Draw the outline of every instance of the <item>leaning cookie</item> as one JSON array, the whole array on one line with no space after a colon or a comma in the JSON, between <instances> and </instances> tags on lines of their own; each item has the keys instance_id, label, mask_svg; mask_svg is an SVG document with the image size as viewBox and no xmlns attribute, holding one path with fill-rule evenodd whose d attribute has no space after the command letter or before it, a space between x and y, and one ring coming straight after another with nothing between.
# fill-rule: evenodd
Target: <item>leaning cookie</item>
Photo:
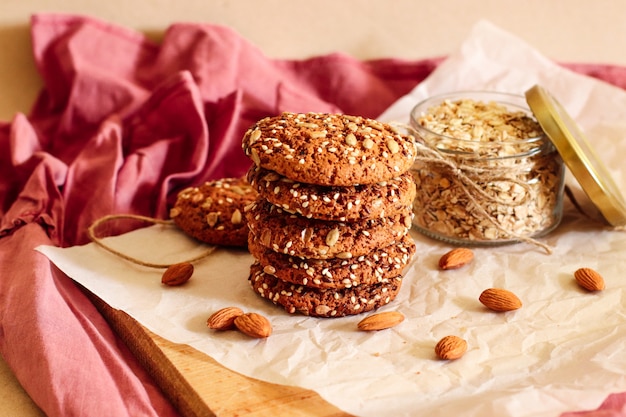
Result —
<instances>
[{"instance_id":1,"label":"leaning cookie","mask_svg":"<svg viewBox=\"0 0 626 417\"><path fill-rule=\"evenodd\" d=\"M257 193L244 178L226 178L208 182L196 187L190 187L180 192L174 205L170 212L170 217L179 228L188 235L200 241L214 245L243 247L247 247L248 229L243 209L257 198Z\"/></svg>"},{"instance_id":2,"label":"leaning cookie","mask_svg":"<svg viewBox=\"0 0 626 417\"><path fill-rule=\"evenodd\" d=\"M250 234L248 248L253 257L259 262L264 272L285 281L314 288L329 289L336 289L356 287L362 285L372 285L386 282L402 274L415 252L415 243L408 234L395 243L379 249L367 254L347 259L334 258L330 259L323 259L303 258L279 253L265 247L258 242L254 235Z\"/></svg>"},{"instance_id":3,"label":"leaning cookie","mask_svg":"<svg viewBox=\"0 0 626 417\"><path fill-rule=\"evenodd\" d=\"M399 240L408 233L412 220L413 214L410 206L400 213L393 216L356 222L335 222L306 218L296 214L291 214L264 200L260 199L246 207L246 218L250 231L262 245L277 252L299 257L323 259L334 258L348 259L353 257L367 254L378 248L390 245Z\"/></svg>"},{"instance_id":4,"label":"leaning cookie","mask_svg":"<svg viewBox=\"0 0 626 417\"><path fill-rule=\"evenodd\" d=\"M255 165L278 173L295 181L326 186L351 186L357 184L370 184L390 180L407 171L412 164L416 154L415 144L411 138L398 132L389 125L365 117L336 114L314 113L285 113L278 116L265 118L259 121L245 133L242 143L242 147L246 155L251 158Z\"/></svg>"},{"instance_id":5,"label":"leaning cookie","mask_svg":"<svg viewBox=\"0 0 626 417\"><path fill-rule=\"evenodd\" d=\"M275 172L258 167L252 166L247 175L247 179L257 191L261 197L291 213L296 213L309 218L338 221L350 221L370 219L389 216L403 211L412 204L416 194L416 187L411 173L407 172L389 180L371 184L339 187L335 186L321 186L294 181Z\"/></svg>"},{"instance_id":6,"label":"leaning cookie","mask_svg":"<svg viewBox=\"0 0 626 417\"><path fill-rule=\"evenodd\" d=\"M279 279L275 276L264 272L261 264L255 263L250 268L249 282L256 293L263 298L283 307L288 313L319 317L339 317L358 314L376 309L387 304L395 299L401 287L402 279L400 275L385 282L369 286L362 286L340 289L322 289L312 288L287 282Z\"/></svg>"}]
</instances>

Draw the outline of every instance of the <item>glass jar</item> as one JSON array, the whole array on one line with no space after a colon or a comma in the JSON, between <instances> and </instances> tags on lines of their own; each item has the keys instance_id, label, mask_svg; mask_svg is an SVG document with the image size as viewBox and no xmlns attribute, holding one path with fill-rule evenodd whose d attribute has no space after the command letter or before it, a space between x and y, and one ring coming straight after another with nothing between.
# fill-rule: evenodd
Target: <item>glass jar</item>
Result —
<instances>
[{"instance_id":1,"label":"glass jar","mask_svg":"<svg viewBox=\"0 0 626 417\"><path fill-rule=\"evenodd\" d=\"M553 230L561 222L564 181L564 165L557 151L536 121L522 96L490 92L459 92L430 98L413 107L410 117L410 127L418 143L418 154L411 171L417 185L417 194L413 208L415 214L413 224L416 229L427 236L457 244L490 245L518 242L542 236Z\"/></svg>"}]
</instances>

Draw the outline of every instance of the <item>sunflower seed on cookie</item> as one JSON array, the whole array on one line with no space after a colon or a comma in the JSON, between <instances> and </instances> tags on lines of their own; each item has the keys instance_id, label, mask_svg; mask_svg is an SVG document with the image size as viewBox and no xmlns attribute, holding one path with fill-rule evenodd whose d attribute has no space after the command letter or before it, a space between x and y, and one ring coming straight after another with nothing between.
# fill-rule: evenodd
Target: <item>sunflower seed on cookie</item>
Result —
<instances>
[{"instance_id":1,"label":"sunflower seed on cookie","mask_svg":"<svg viewBox=\"0 0 626 417\"><path fill-rule=\"evenodd\" d=\"M295 181L326 186L351 186L357 184L369 184L389 180L408 170L412 164L416 154L416 147L411 137L399 133L391 126L366 117L337 114L317 113L293 113L285 112L277 116L264 118L248 129L243 138L242 147L245 153L257 166L274 171Z\"/></svg>"}]
</instances>

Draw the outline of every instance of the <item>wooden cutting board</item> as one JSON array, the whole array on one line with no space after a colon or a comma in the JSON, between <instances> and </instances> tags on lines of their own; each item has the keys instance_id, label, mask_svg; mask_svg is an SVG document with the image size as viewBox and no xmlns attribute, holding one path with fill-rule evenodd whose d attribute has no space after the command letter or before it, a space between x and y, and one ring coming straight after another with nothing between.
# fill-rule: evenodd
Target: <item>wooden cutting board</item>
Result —
<instances>
[{"instance_id":1,"label":"wooden cutting board","mask_svg":"<svg viewBox=\"0 0 626 417\"><path fill-rule=\"evenodd\" d=\"M302 417L350 417L351 415L326 402L316 392L302 388L269 383L247 377L224 367L209 356L187 345L176 344L162 338L148 330L123 311L115 309L93 294L85 290L88 296L106 319L112 328L124 341L130 350L149 373L174 405L184 417L274 417L279 416Z\"/></svg>"}]
</instances>

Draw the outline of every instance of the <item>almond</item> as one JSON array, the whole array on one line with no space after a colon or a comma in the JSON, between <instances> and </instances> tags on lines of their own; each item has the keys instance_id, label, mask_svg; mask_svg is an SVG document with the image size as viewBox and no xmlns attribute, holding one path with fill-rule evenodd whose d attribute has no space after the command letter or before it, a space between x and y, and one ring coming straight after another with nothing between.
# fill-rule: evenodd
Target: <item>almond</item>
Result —
<instances>
[{"instance_id":1,"label":"almond","mask_svg":"<svg viewBox=\"0 0 626 417\"><path fill-rule=\"evenodd\" d=\"M194 267L191 263L187 262L181 262L183 263L174 264L168 267L165 271L162 276L161 282L166 285L171 286L175 286L183 284L188 281L191 277L194 271Z\"/></svg>"},{"instance_id":2,"label":"almond","mask_svg":"<svg viewBox=\"0 0 626 417\"><path fill-rule=\"evenodd\" d=\"M441 359L448 360L452 360L457 359L463 356L467 350L467 342L462 338L454 335L444 336L436 345L435 348L435 352L437 356Z\"/></svg>"},{"instance_id":3,"label":"almond","mask_svg":"<svg viewBox=\"0 0 626 417\"><path fill-rule=\"evenodd\" d=\"M499 288L491 288L483 291L479 297L479 301L488 308L492 310L501 312L519 309L522 305L521 301L513 292Z\"/></svg>"},{"instance_id":4,"label":"almond","mask_svg":"<svg viewBox=\"0 0 626 417\"><path fill-rule=\"evenodd\" d=\"M236 326L234 324L235 318L244 314L243 310L237 307L225 307L215 312L209 317L207 321L207 325L210 329L219 330L227 330L232 329Z\"/></svg>"},{"instance_id":5,"label":"almond","mask_svg":"<svg viewBox=\"0 0 626 417\"><path fill-rule=\"evenodd\" d=\"M252 312L238 316L234 319L234 323L237 329L248 336L256 338L267 338L272 332L272 328L271 324L267 318L259 314Z\"/></svg>"},{"instance_id":6,"label":"almond","mask_svg":"<svg viewBox=\"0 0 626 417\"><path fill-rule=\"evenodd\" d=\"M603 277L596 271L590 268L578 268L574 273L575 279L580 286L584 289L590 291L602 291L605 287L605 283Z\"/></svg>"},{"instance_id":7,"label":"almond","mask_svg":"<svg viewBox=\"0 0 626 417\"><path fill-rule=\"evenodd\" d=\"M395 326L403 321L405 317L402 313L393 311L389 311L387 312L375 313L365 318L358 323L358 329L365 331L376 331L386 329Z\"/></svg>"},{"instance_id":8,"label":"almond","mask_svg":"<svg viewBox=\"0 0 626 417\"><path fill-rule=\"evenodd\" d=\"M469 263L473 260L474 256L473 251L467 248L456 248L444 254L439 260L438 264L440 269L444 270L457 269L462 267Z\"/></svg>"}]
</instances>

